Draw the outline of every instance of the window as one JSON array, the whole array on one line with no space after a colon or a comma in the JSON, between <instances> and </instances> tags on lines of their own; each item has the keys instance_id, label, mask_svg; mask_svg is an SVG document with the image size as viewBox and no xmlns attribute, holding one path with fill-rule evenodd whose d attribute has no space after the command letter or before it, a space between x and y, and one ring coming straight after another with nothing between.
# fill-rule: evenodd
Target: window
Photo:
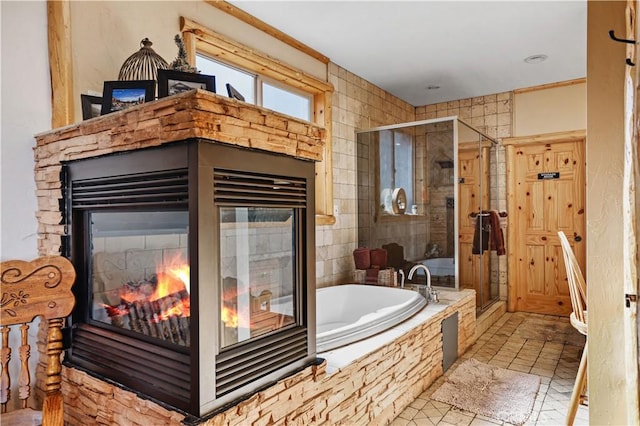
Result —
<instances>
[{"instance_id":1,"label":"window","mask_svg":"<svg viewBox=\"0 0 640 426\"><path fill-rule=\"evenodd\" d=\"M311 111L311 96L299 94L287 89L263 81L261 85L262 91L262 105L267 108L295 117L305 120L310 121L312 116Z\"/></svg>"},{"instance_id":2,"label":"window","mask_svg":"<svg viewBox=\"0 0 640 426\"><path fill-rule=\"evenodd\" d=\"M244 98L246 102L262 106L307 121L312 121L312 95L303 93L276 83L268 82L262 77L198 54L196 58L196 66L202 73L216 76L217 93L228 96L226 85L231 84Z\"/></svg>"},{"instance_id":3,"label":"window","mask_svg":"<svg viewBox=\"0 0 640 426\"><path fill-rule=\"evenodd\" d=\"M400 131L382 130L379 137L379 164L380 192L381 207L384 213L391 214L399 214L398 207L403 214L406 208L414 204L414 187L413 174L414 164L413 160L414 150L412 136Z\"/></svg>"},{"instance_id":4,"label":"window","mask_svg":"<svg viewBox=\"0 0 640 426\"><path fill-rule=\"evenodd\" d=\"M211 75L215 75L216 79L216 91L218 94L227 95L226 84L230 84L240 93L244 96L246 102L257 104L256 99L256 76L252 74L198 54L196 57L196 68L204 74Z\"/></svg>"},{"instance_id":5,"label":"window","mask_svg":"<svg viewBox=\"0 0 640 426\"><path fill-rule=\"evenodd\" d=\"M295 117L303 118L325 128L325 141L323 161L316 162L316 225L324 225L336 223L333 211L332 134L331 99L333 91L333 85L327 81L319 79L256 50L229 39L195 22L183 17L181 21L181 30L190 63L195 64L202 72L216 75L217 93L225 95L226 91L224 80L204 65L199 66L197 57L208 58L238 72L243 72L255 78L255 103ZM231 83L248 101L247 94L242 93L241 88Z\"/></svg>"}]
</instances>

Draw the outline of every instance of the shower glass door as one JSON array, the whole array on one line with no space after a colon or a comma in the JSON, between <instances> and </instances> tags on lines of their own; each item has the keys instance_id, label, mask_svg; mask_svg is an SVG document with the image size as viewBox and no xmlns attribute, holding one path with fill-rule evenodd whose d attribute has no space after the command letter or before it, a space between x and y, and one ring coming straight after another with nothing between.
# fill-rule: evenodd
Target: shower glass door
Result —
<instances>
[{"instance_id":1,"label":"shower glass door","mask_svg":"<svg viewBox=\"0 0 640 426\"><path fill-rule=\"evenodd\" d=\"M433 287L472 289L476 291L477 307L479 313L498 298L501 284L506 286L506 257L496 249L496 240L491 239L499 232L505 232L500 222L493 223L495 232L490 231L489 212L498 212L506 206L505 194L499 195L499 168L497 142L455 117L442 118L375 128L357 132L358 247L385 248L388 253L388 266L396 270L403 270L406 278L413 265L423 264L430 270ZM424 284L427 276L418 271L409 283Z\"/></svg>"}]
</instances>

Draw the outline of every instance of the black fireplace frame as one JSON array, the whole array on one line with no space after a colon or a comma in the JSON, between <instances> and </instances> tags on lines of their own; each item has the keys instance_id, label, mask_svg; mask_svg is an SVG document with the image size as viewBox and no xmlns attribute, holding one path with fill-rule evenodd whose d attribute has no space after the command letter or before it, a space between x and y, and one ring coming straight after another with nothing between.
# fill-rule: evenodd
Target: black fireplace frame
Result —
<instances>
[{"instance_id":1,"label":"black fireplace frame","mask_svg":"<svg viewBox=\"0 0 640 426\"><path fill-rule=\"evenodd\" d=\"M157 147L140 149L63 163L63 220L69 235L64 247L77 269L77 281L74 287L77 303L72 318L71 344L65 355L65 365L77 367L143 395L195 416L202 416L316 362L315 337L315 174L313 162L273 153L234 146L206 139L189 139ZM229 170L243 174L296 179L305 183L305 196L296 210L299 223L296 234L295 303L299 313L298 323L223 350L219 348L218 332L202 326L219 320L220 290L215 277L219 276L219 258L217 205L245 202L222 193L214 175L216 170ZM189 217L188 253L191 272L190 348L156 340L91 320L88 309L92 305L89 284L91 267L88 232L88 212L101 211L187 210Z\"/></svg>"}]
</instances>

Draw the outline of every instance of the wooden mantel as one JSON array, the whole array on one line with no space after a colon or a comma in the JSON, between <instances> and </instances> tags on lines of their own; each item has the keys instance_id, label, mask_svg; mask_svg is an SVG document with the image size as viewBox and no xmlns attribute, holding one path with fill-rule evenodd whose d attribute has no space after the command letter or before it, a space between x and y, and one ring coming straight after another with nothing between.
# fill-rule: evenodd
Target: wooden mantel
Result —
<instances>
[{"instance_id":1,"label":"wooden mantel","mask_svg":"<svg viewBox=\"0 0 640 426\"><path fill-rule=\"evenodd\" d=\"M324 143L325 130L317 125L264 108L202 90L193 90L157 100L36 135L36 162L51 157L57 162L89 157L165 144L190 138L202 138L235 145L278 153L309 160L321 161Z\"/></svg>"}]
</instances>

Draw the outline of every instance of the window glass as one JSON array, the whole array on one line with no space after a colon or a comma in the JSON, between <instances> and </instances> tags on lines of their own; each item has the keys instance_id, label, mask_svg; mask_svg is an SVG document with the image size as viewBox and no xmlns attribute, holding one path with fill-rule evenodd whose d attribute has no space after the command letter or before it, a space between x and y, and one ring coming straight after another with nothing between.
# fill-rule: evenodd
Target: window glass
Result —
<instances>
[{"instance_id":1,"label":"window glass","mask_svg":"<svg viewBox=\"0 0 640 426\"><path fill-rule=\"evenodd\" d=\"M196 68L203 74L210 75L214 75L216 79L216 92L229 97L226 84L230 84L245 98L245 102L256 104L255 84L256 76L211 59L200 55L196 55Z\"/></svg>"},{"instance_id":2,"label":"window glass","mask_svg":"<svg viewBox=\"0 0 640 426\"><path fill-rule=\"evenodd\" d=\"M219 212L221 220L220 227L220 255L222 291L220 302L221 328L220 332L221 344L223 348L245 341L296 323L299 318L295 303L296 275L295 271L296 257L295 234L297 229L294 208L230 207L220 207Z\"/></svg>"},{"instance_id":3,"label":"window glass","mask_svg":"<svg viewBox=\"0 0 640 426\"><path fill-rule=\"evenodd\" d=\"M188 347L190 343L190 270L187 245L189 229L187 211L144 211L136 212L116 211L90 213L91 280L90 295L92 299L92 308L88 315L91 320L131 332L135 332L170 343Z\"/></svg>"},{"instance_id":4,"label":"window glass","mask_svg":"<svg viewBox=\"0 0 640 426\"><path fill-rule=\"evenodd\" d=\"M380 159L380 167L379 165L380 175L381 203L381 207L386 213L393 214L392 201L392 194L395 187L394 179L393 142L393 135L391 131L381 131L379 135Z\"/></svg>"},{"instance_id":5,"label":"window glass","mask_svg":"<svg viewBox=\"0 0 640 426\"><path fill-rule=\"evenodd\" d=\"M404 189L407 197L407 205L410 206L414 204L413 199L413 145L411 135L400 132L394 132L394 153L395 181L396 187Z\"/></svg>"},{"instance_id":6,"label":"window glass","mask_svg":"<svg viewBox=\"0 0 640 426\"><path fill-rule=\"evenodd\" d=\"M385 213L394 214L393 203L393 194L396 189L402 188L406 196L406 205L410 205L414 204L414 173L413 158L414 152L413 143L413 139L411 135L399 131L383 130L379 132L379 165L381 208Z\"/></svg>"},{"instance_id":7,"label":"window glass","mask_svg":"<svg viewBox=\"0 0 640 426\"><path fill-rule=\"evenodd\" d=\"M311 97L302 95L273 85L263 81L262 88L262 106L285 114L305 120L310 121L311 117Z\"/></svg>"}]
</instances>

